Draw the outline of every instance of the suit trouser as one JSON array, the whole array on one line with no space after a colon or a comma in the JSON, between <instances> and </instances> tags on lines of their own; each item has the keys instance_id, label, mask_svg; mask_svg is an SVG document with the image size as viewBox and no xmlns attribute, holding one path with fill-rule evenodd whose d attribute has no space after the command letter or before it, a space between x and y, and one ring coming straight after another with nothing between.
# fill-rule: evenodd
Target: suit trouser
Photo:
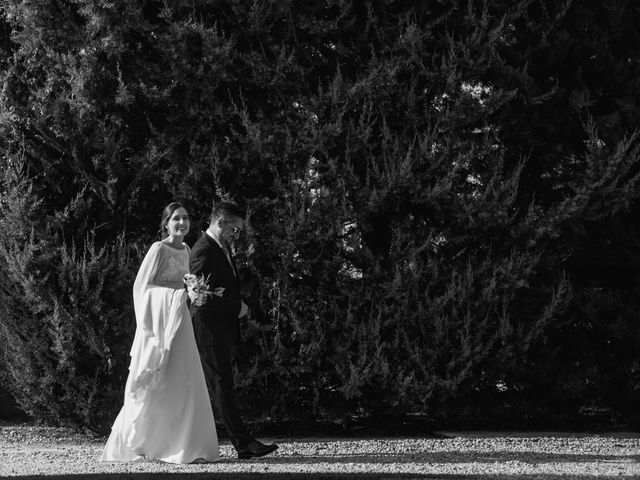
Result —
<instances>
[{"instance_id":1,"label":"suit trouser","mask_svg":"<svg viewBox=\"0 0 640 480\"><path fill-rule=\"evenodd\" d=\"M228 435L236 450L243 448L252 440L237 409L237 404L234 389L232 347L224 346L198 345L198 347L205 378L213 406L217 406Z\"/></svg>"}]
</instances>

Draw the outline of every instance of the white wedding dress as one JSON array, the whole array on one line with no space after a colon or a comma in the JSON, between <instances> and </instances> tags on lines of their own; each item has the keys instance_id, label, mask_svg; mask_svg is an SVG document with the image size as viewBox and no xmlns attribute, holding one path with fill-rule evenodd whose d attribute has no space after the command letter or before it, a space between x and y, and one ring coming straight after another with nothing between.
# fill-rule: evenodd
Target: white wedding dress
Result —
<instances>
[{"instance_id":1,"label":"white wedding dress","mask_svg":"<svg viewBox=\"0 0 640 480\"><path fill-rule=\"evenodd\" d=\"M196 343L182 279L184 274L188 273L189 251L187 247L181 250L173 248L161 242L156 242L149 249L137 275L134 286L134 301L136 321L136 331L131 352L131 360L124 398L124 404L112 427L112 431L102 454L101 461L129 461L153 459L174 463L190 463L198 460L211 462L219 459L219 449L214 419Z\"/></svg>"}]
</instances>

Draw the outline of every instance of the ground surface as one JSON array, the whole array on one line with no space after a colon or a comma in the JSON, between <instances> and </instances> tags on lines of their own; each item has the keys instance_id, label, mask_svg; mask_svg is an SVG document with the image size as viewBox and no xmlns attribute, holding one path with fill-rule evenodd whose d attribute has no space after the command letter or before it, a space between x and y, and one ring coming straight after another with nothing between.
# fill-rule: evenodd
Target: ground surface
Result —
<instances>
[{"instance_id":1,"label":"ground surface","mask_svg":"<svg viewBox=\"0 0 640 480\"><path fill-rule=\"evenodd\" d=\"M238 460L229 444L224 442L221 446L222 461L212 464L175 465L152 461L135 463L102 463L98 461L105 439L74 433L70 430L20 425L0 425L0 477L24 478L41 475L82 480L90 478L171 479L247 479L260 478L272 480L300 478L313 479L411 479L418 478L469 479L496 479L615 478L628 477L640 479L640 434L627 433L605 434L446 432L447 438L279 438L265 439L280 443L280 449L274 454L260 459Z\"/></svg>"}]
</instances>

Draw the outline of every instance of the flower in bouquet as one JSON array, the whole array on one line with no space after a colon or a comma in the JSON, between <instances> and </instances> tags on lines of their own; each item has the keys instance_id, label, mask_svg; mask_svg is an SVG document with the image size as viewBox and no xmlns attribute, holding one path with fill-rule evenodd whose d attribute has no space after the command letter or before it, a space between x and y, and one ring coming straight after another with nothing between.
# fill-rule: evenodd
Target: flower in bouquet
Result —
<instances>
[{"instance_id":1,"label":"flower in bouquet","mask_svg":"<svg viewBox=\"0 0 640 480\"><path fill-rule=\"evenodd\" d=\"M209 290L209 276L205 277L202 275L198 276L193 274L184 274L183 281L187 289L187 293L192 303L196 306L203 306L206 302L208 297L212 295L221 296L224 292L224 287L219 287L213 290L214 291Z\"/></svg>"}]
</instances>

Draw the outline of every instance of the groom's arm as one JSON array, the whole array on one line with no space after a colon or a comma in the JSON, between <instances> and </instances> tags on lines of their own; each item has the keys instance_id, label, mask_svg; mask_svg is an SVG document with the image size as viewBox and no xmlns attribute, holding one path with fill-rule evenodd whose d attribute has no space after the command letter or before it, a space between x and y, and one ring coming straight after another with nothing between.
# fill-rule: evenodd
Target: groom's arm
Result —
<instances>
[{"instance_id":1,"label":"groom's arm","mask_svg":"<svg viewBox=\"0 0 640 480\"><path fill-rule=\"evenodd\" d=\"M197 243L192 249L191 254L189 261L189 273L196 275L202 275L205 267L208 260L206 249L200 248Z\"/></svg>"},{"instance_id":2,"label":"groom's arm","mask_svg":"<svg viewBox=\"0 0 640 480\"><path fill-rule=\"evenodd\" d=\"M242 304L241 299L228 298L226 289L221 298L214 294L208 297L207 301L203 307L215 313L237 317L240 313ZM194 248L190 257L189 267L190 273L198 276L202 275L206 276L210 274L214 275L212 266L209 262L213 263L215 261L210 256L210 249ZM211 289L214 289L213 284L210 284Z\"/></svg>"}]
</instances>

